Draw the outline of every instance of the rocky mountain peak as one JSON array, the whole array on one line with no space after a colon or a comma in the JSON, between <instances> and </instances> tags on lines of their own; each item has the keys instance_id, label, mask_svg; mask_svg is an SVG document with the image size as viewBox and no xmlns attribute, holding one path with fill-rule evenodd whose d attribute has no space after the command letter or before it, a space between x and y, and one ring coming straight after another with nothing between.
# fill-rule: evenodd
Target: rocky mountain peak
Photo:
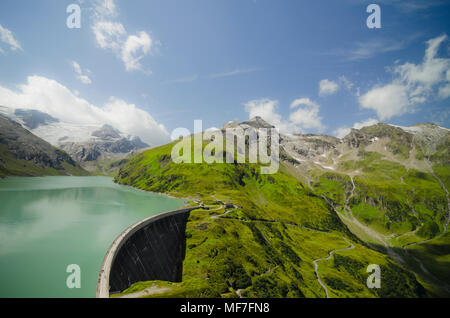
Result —
<instances>
[{"instance_id":1,"label":"rocky mountain peak","mask_svg":"<svg viewBox=\"0 0 450 318\"><path fill-rule=\"evenodd\" d=\"M259 116L256 116L247 121L241 123L241 125L246 125L250 126L254 128L274 128L276 127L272 125L267 122Z\"/></svg>"},{"instance_id":2,"label":"rocky mountain peak","mask_svg":"<svg viewBox=\"0 0 450 318\"><path fill-rule=\"evenodd\" d=\"M262 128L274 128L276 127L272 125L267 122L259 116L257 116L245 121L241 122L235 121L230 121L224 124L221 129L224 130L230 128L235 128L239 127L245 129L246 129L250 127L257 129Z\"/></svg>"},{"instance_id":3,"label":"rocky mountain peak","mask_svg":"<svg viewBox=\"0 0 450 318\"><path fill-rule=\"evenodd\" d=\"M55 123L60 121L58 119L53 117L46 113L37 110L23 109L16 109L13 114L22 121L24 126L30 129L34 129L40 126L47 125L51 123Z\"/></svg>"},{"instance_id":4,"label":"rocky mountain peak","mask_svg":"<svg viewBox=\"0 0 450 318\"><path fill-rule=\"evenodd\" d=\"M233 128L238 127L240 123L237 121L229 121L223 125L221 129L224 130L228 128Z\"/></svg>"},{"instance_id":5,"label":"rocky mountain peak","mask_svg":"<svg viewBox=\"0 0 450 318\"><path fill-rule=\"evenodd\" d=\"M104 124L100 129L93 132L92 135L92 136L97 137L103 139L116 139L121 138L120 132L118 130L111 126L107 124Z\"/></svg>"}]
</instances>

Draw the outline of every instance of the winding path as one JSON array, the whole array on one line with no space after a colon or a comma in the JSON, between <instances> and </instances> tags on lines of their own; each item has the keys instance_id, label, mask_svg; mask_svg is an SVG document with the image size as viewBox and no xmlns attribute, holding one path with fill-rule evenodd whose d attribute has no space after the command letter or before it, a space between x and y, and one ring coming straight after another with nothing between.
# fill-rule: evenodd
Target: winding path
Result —
<instances>
[{"instance_id":1,"label":"winding path","mask_svg":"<svg viewBox=\"0 0 450 318\"><path fill-rule=\"evenodd\" d=\"M364 231L368 235L382 243L386 249L387 253L397 262L405 265L405 261L402 255L398 254L393 248L392 244L390 241L390 237L383 235L363 224L356 218L354 216L348 203L354 194L355 188L355 184L352 176L350 176L353 187L349 196L345 200L345 208L348 212L349 216L337 213L340 217L354 224ZM440 234L431 239L427 239L422 241L409 243L403 246L402 245L402 250L416 261L422 271L427 277L433 281L438 281L426 268L420 260L409 253L407 248L416 245L420 245L445 234L447 230L450 219L450 206L449 193L444 184L437 175L433 171L431 163L427 157L426 161L429 166L430 171L433 176L439 183L446 194L448 209L449 213L445 222L443 230ZM418 230L418 228L414 231L402 234L402 235L414 233ZM447 291L449 290L447 286L443 286ZM415 212L413 208L413 214Z\"/></svg>"},{"instance_id":2,"label":"winding path","mask_svg":"<svg viewBox=\"0 0 450 318\"><path fill-rule=\"evenodd\" d=\"M349 175L351 180L352 185L352 189L349 196L346 198L345 203L345 207L352 219L354 218L352 211L349 206L348 204L350 200L354 195L354 192L356 188L353 178L353 176Z\"/></svg>"},{"instance_id":3,"label":"winding path","mask_svg":"<svg viewBox=\"0 0 450 318\"><path fill-rule=\"evenodd\" d=\"M160 294L171 290L171 289L166 287L162 287L152 286L141 291L133 293L121 295L113 298L140 298L156 294Z\"/></svg>"},{"instance_id":4,"label":"winding path","mask_svg":"<svg viewBox=\"0 0 450 318\"><path fill-rule=\"evenodd\" d=\"M321 285L325 292L328 299L329 297L328 290L326 286L320 279L318 271L318 262L320 261L327 260L331 259L332 255L335 253L353 249L356 247L344 237L343 238L350 246L346 248L341 249L333 250L329 252L329 256L326 258L322 258L313 260L315 270L315 274L319 284ZM234 205L234 208L231 209L220 215L210 216L214 219L221 218L225 215L240 208ZM243 220L230 218L225 218L227 219L240 221L244 222L248 222L247 220ZM219 202L222 202L224 208L227 204L210 195ZM355 186L352 179L353 188L352 192L355 190ZM238 297L243 297L239 294L240 290L237 291ZM270 244L270 243L264 235L265 240ZM273 269L269 269L266 273L268 273ZM257 220L256 222L261 222L261 220ZM270 222L278 222L276 221L267 221ZM293 224L289 224L297 226L299 225ZM283 223L282 221L278 223ZM221 209L219 208L214 210ZM307 228L313 230L313 229Z\"/></svg>"},{"instance_id":5,"label":"winding path","mask_svg":"<svg viewBox=\"0 0 450 318\"><path fill-rule=\"evenodd\" d=\"M224 215L225 217L225 215L238 209L236 206L233 208L228 210L227 209L225 213L218 215L212 215L211 218L214 219L223 218ZM221 207L217 209L214 210L219 210L223 208ZM211 211L215 211L213 210L208 210Z\"/></svg>"},{"instance_id":6,"label":"winding path","mask_svg":"<svg viewBox=\"0 0 450 318\"><path fill-rule=\"evenodd\" d=\"M343 214L339 214L336 210L333 204L333 207L338 216L347 221L352 223L356 226L360 228L363 232L379 242L385 247L388 254L399 263L403 264L403 259L393 249L388 236L382 234L374 230L360 222L353 214L351 209L348 203L353 196L356 188L352 175L349 175L352 185L352 189L349 196L345 200L344 207L347 211L349 216Z\"/></svg>"},{"instance_id":7,"label":"winding path","mask_svg":"<svg viewBox=\"0 0 450 318\"><path fill-rule=\"evenodd\" d=\"M320 277L318 271L318 262L321 261L326 260L330 260L333 254L335 253L344 251L354 249L354 245L351 243L345 238L343 238L346 242L350 244L350 246L346 248L343 249L333 250L329 252L329 256L327 258L323 258L317 259L313 261L315 269L315 274L320 285L321 285L325 292L327 298L329 298L329 295L328 290L326 286L320 279Z\"/></svg>"}]
</instances>

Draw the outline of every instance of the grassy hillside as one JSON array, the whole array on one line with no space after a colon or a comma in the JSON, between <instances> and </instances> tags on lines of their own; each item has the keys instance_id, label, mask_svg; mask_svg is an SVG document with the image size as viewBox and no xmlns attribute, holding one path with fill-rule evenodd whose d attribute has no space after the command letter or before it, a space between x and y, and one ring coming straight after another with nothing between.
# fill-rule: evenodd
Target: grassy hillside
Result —
<instances>
[{"instance_id":1,"label":"grassy hillside","mask_svg":"<svg viewBox=\"0 0 450 318\"><path fill-rule=\"evenodd\" d=\"M357 219L381 233L387 235L399 236L417 229L416 236L420 238L432 238L442 231L448 213L445 193L440 184L433 174L412 169L406 170L404 166L391 161L383 160L379 154L374 152L364 152L358 161L344 161L340 163L344 173L332 172L323 173L313 186L317 191L331 198L341 206L345 206L345 201L348 197L348 204ZM358 170L362 172L354 177L355 191L350 199L349 195L352 187L350 177L344 172ZM401 239L397 245L402 244Z\"/></svg>"},{"instance_id":2,"label":"grassy hillside","mask_svg":"<svg viewBox=\"0 0 450 318\"><path fill-rule=\"evenodd\" d=\"M41 166L27 160L14 158L14 156L6 149L5 145L0 144L0 177L15 176L49 176L68 175L72 175L81 176L90 174L76 164L72 165L68 163L62 163L62 169L57 169L50 167Z\"/></svg>"},{"instance_id":3,"label":"grassy hillside","mask_svg":"<svg viewBox=\"0 0 450 318\"><path fill-rule=\"evenodd\" d=\"M448 221L448 202L445 191L448 187L450 173L448 162L448 149L444 150L441 143L435 150L438 155L431 155L429 160L420 155L421 160L426 160L424 165L430 168L426 171L412 168L395 161L389 160L378 152L359 150L357 157L349 160L344 156L339 164L339 171L315 172L316 179L312 186L316 192L333 200L341 218L359 238L371 244L372 247L383 251L395 257L418 275L424 283L438 286L444 294L448 295L450 288L450 269L449 265L450 237L448 231L445 231L445 225ZM411 143L407 151L398 154L399 157L412 152ZM350 176L353 175L353 184Z\"/></svg>"},{"instance_id":4,"label":"grassy hillside","mask_svg":"<svg viewBox=\"0 0 450 318\"><path fill-rule=\"evenodd\" d=\"M186 255L183 265L183 278L181 283L155 282L139 282L124 293L130 293L152 286L166 287L164 291L152 296L232 297L325 297L325 291L319 284L314 267L314 260L326 258L331 251L348 248L350 241L354 248L334 253L332 259L318 262L318 276L326 284L330 297L422 297L428 295L423 286L416 280L415 276L396 263L389 257L368 247L350 232L334 210L333 204L322 197L323 192L311 190L290 174L282 164L278 173L271 175L260 175L259 165L245 164L176 164L171 161L170 154L173 143L144 152L131 159L120 171L116 178L117 182L146 190L165 193L200 201L211 206L211 210L198 210L191 212L186 231ZM379 264L382 269L382 288L378 290L366 288L366 269L368 264ZM237 205L237 209L226 209L216 200ZM335 189L336 202L344 197L342 190Z\"/></svg>"}]
</instances>

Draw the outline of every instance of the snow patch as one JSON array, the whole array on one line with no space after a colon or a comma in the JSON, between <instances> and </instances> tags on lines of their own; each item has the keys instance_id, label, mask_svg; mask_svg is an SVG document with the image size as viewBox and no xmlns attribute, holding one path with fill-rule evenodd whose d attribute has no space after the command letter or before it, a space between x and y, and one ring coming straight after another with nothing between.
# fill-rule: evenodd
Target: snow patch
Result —
<instances>
[{"instance_id":1,"label":"snow patch","mask_svg":"<svg viewBox=\"0 0 450 318\"><path fill-rule=\"evenodd\" d=\"M403 130L407 132L418 132L422 131L422 127L415 126L411 127L408 127L396 125L390 124L390 125L394 127L401 128Z\"/></svg>"},{"instance_id":2,"label":"snow patch","mask_svg":"<svg viewBox=\"0 0 450 318\"><path fill-rule=\"evenodd\" d=\"M322 167L323 168L331 170L335 170L335 168L331 166L327 166L323 165L319 162L318 161L314 161L314 163Z\"/></svg>"},{"instance_id":3,"label":"snow patch","mask_svg":"<svg viewBox=\"0 0 450 318\"><path fill-rule=\"evenodd\" d=\"M300 157L292 156L294 159L300 162L304 162L307 160L302 159L298 158Z\"/></svg>"}]
</instances>

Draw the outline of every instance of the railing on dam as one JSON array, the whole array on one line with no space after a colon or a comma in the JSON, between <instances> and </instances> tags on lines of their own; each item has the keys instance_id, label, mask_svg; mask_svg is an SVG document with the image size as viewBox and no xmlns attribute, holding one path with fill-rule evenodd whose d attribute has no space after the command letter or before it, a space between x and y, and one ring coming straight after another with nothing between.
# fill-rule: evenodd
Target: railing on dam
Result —
<instances>
[{"instance_id":1,"label":"railing on dam","mask_svg":"<svg viewBox=\"0 0 450 318\"><path fill-rule=\"evenodd\" d=\"M116 238L106 253L100 269L96 293L96 298L108 298L110 293L123 291L135 282L152 280L181 281L182 267L185 251L185 230L190 211L201 208L202 207L189 207L163 213L149 217L129 227Z\"/></svg>"}]
</instances>

